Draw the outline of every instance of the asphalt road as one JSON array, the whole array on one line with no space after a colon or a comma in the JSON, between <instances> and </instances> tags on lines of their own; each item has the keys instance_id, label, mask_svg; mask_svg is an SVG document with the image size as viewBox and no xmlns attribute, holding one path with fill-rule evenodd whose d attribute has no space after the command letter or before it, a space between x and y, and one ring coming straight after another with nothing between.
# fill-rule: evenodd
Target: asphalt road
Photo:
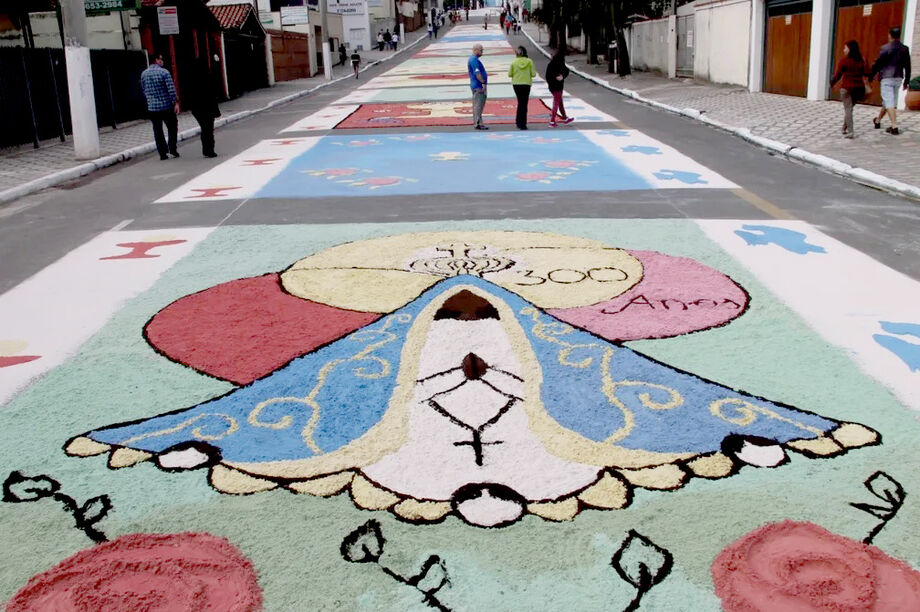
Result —
<instances>
[{"instance_id":1,"label":"asphalt road","mask_svg":"<svg viewBox=\"0 0 920 612\"><path fill-rule=\"evenodd\" d=\"M217 132L218 159L201 158L197 139L180 145L181 159L160 161L155 154L118 165L64 185L0 206L0 292L6 291L97 234L117 226L129 229L255 224L387 222L432 220L578 218L717 218L750 219L793 218L804 220L847 244L916 279L920 279L920 208L916 204L774 156L763 150L691 120L646 107L572 75L566 82L567 92L618 118L617 126L636 129L667 144L739 185L741 190L660 189L640 191L602 191L483 193L476 189L476 177L469 177L470 193L320 198L287 198L186 203L167 205L154 203L158 198L261 140L275 136L281 129L337 100L367 80L395 67L391 63L365 72L361 80L341 82L285 106L224 127ZM432 128L373 129L373 135L428 131ZM535 49L529 50L542 74L546 61ZM469 131L465 127L435 127L436 132ZM493 126L493 130L515 131L513 126ZM564 129L598 127L577 123ZM515 46L526 41L521 35L511 40ZM482 145L501 148L501 140ZM548 130L544 125L531 125L532 130Z\"/></svg>"}]
</instances>

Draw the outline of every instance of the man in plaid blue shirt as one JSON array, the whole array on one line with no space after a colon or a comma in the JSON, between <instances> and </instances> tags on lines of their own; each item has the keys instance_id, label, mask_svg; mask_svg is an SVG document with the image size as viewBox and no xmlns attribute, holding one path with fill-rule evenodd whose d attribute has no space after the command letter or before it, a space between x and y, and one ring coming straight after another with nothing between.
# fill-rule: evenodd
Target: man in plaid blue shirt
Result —
<instances>
[{"instance_id":1,"label":"man in plaid blue shirt","mask_svg":"<svg viewBox=\"0 0 920 612\"><path fill-rule=\"evenodd\" d=\"M168 159L167 152L176 158L180 155L177 150L177 140L178 122L177 118L178 108L177 96L171 73L163 67L164 62L162 54L157 54L152 65L141 74L141 84L147 104L148 113L153 126L154 136L161 161ZM168 147L163 132L163 126L165 122L168 134Z\"/></svg>"}]
</instances>

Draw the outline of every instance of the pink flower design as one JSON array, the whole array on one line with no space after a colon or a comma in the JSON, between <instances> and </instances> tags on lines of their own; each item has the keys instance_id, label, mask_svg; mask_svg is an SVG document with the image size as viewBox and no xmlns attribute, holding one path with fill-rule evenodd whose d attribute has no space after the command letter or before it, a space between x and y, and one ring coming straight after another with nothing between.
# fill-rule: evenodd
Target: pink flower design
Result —
<instances>
[{"instance_id":1,"label":"pink flower design","mask_svg":"<svg viewBox=\"0 0 920 612\"><path fill-rule=\"evenodd\" d=\"M548 161L544 162L544 165L551 168L569 168L578 166L579 162L568 160L556 160L554 161Z\"/></svg>"},{"instance_id":2,"label":"pink flower design","mask_svg":"<svg viewBox=\"0 0 920 612\"><path fill-rule=\"evenodd\" d=\"M328 169L321 172L330 177L337 177L353 175L359 171L355 168L338 168L334 169Z\"/></svg>"},{"instance_id":3,"label":"pink flower design","mask_svg":"<svg viewBox=\"0 0 920 612\"><path fill-rule=\"evenodd\" d=\"M547 172L533 172L525 173L517 173L513 176L519 180L524 181L538 181L546 179L551 175Z\"/></svg>"},{"instance_id":4,"label":"pink flower design","mask_svg":"<svg viewBox=\"0 0 920 612\"><path fill-rule=\"evenodd\" d=\"M772 610L788 612L802 612L819 610L858 611L920 610L920 574L905 563L889 556L878 548L835 534L815 524L788 520L759 528L726 547L715 559L711 568L717 594L727 612L750 612Z\"/></svg>"},{"instance_id":5,"label":"pink flower design","mask_svg":"<svg viewBox=\"0 0 920 612\"><path fill-rule=\"evenodd\" d=\"M205 533L180 533L176 534L135 534L123 536L75 554L49 570L33 577L7 604L7 612L46 610L129 612L140 610L218 610L232 612L253 612L261 609L262 595L252 563L227 540Z\"/></svg>"}]
</instances>

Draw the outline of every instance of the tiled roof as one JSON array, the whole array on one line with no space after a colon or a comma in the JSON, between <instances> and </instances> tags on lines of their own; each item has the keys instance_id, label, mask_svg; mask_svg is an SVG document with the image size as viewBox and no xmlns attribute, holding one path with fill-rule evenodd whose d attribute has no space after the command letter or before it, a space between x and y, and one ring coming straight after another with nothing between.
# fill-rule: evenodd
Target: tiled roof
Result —
<instances>
[{"instance_id":1,"label":"tiled roof","mask_svg":"<svg viewBox=\"0 0 920 612\"><path fill-rule=\"evenodd\" d=\"M240 28L245 22L250 13L253 9L250 3L233 4L214 6L208 6L219 22L222 29Z\"/></svg>"}]
</instances>

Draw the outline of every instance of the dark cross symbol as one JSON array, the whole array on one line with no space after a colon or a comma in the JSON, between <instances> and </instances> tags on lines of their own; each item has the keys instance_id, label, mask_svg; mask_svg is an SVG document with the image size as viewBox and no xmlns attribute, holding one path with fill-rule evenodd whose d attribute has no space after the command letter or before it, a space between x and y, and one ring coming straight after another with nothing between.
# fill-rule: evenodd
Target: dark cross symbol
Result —
<instances>
[{"instance_id":1,"label":"dark cross symbol","mask_svg":"<svg viewBox=\"0 0 920 612\"><path fill-rule=\"evenodd\" d=\"M224 187L202 188L194 188L190 190L200 192L199 194L191 196L186 196L185 199L205 198L222 197L229 195L221 192L238 189L242 187L235 186L233 187Z\"/></svg>"},{"instance_id":2,"label":"dark cross symbol","mask_svg":"<svg viewBox=\"0 0 920 612\"><path fill-rule=\"evenodd\" d=\"M244 160L244 166L262 166L271 165L275 162L280 160L284 158L264 158L266 159Z\"/></svg>"}]
</instances>

